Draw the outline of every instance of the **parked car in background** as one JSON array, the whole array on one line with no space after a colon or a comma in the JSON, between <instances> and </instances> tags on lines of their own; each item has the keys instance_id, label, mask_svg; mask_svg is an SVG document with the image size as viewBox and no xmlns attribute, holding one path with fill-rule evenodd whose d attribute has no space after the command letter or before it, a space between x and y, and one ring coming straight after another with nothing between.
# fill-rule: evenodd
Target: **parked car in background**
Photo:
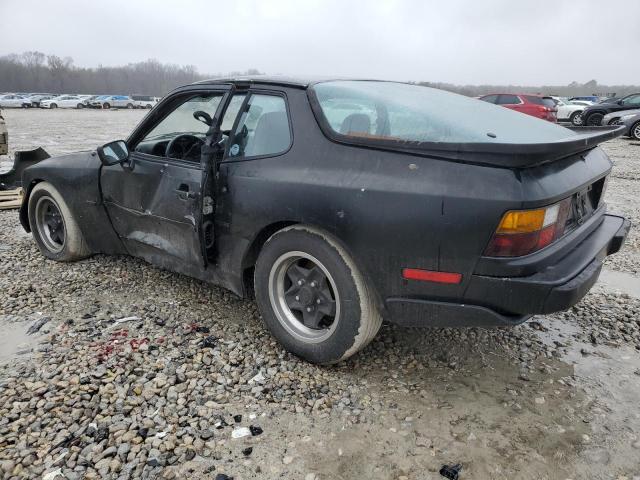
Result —
<instances>
[{"instance_id":1,"label":"parked car in background","mask_svg":"<svg viewBox=\"0 0 640 480\"><path fill-rule=\"evenodd\" d=\"M158 97L149 96L141 95L133 95L130 97L134 100L136 108L144 108L151 109L158 101Z\"/></svg>"},{"instance_id":2,"label":"parked car in background","mask_svg":"<svg viewBox=\"0 0 640 480\"><path fill-rule=\"evenodd\" d=\"M46 159L24 171L25 195L19 218L46 258L59 261L79 260L95 253L131 254L158 266L228 288L241 297L254 294L265 324L286 349L314 363L335 363L352 355L372 341L384 320L408 326L515 326L533 315L565 310L578 302L597 281L605 257L621 249L630 222L605 210L604 187L613 165L598 144L621 134L613 127L578 133L551 123L450 92L416 85L374 81L301 81L261 77L200 82L174 90L145 117L128 138L87 151Z\"/></svg>"},{"instance_id":3,"label":"parked car in background","mask_svg":"<svg viewBox=\"0 0 640 480\"><path fill-rule=\"evenodd\" d=\"M619 99L614 98L590 106L585 109L583 113L583 123L587 126L599 126L603 124L603 119L605 115L626 110L631 110L640 108L640 93L634 93Z\"/></svg>"},{"instance_id":4,"label":"parked car in background","mask_svg":"<svg viewBox=\"0 0 640 480\"><path fill-rule=\"evenodd\" d=\"M54 98L59 95L49 94L37 94L35 95L30 96L26 99L30 102L30 107L38 108L40 106L40 102L46 100L48 100Z\"/></svg>"},{"instance_id":5,"label":"parked car in background","mask_svg":"<svg viewBox=\"0 0 640 480\"><path fill-rule=\"evenodd\" d=\"M86 108L90 108L92 103L99 98L103 96L97 95L91 95L84 99L83 100L82 102L85 107Z\"/></svg>"},{"instance_id":6,"label":"parked car in background","mask_svg":"<svg viewBox=\"0 0 640 480\"><path fill-rule=\"evenodd\" d=\"M12 94L8 94L6 95L0 96L0 107L9 108L24 108L28 102L28 97L22 95Z\"/></svg>"},{"instance_id":7,"label":"parked car in background","mask_svg":"<svg viewBox=\"0 0 640 480\"><path fill-rule=\"evenodd\" d=\"M525 94L499 93L501 94L493 94L482 96L479 99L486 102L498 105L545 120L552 122L557 122L557 109L553 100L548 96L546 101L541 95Z\"/></svg>"},{"instance_id":8,"label":"parked car in background","mask_svg":"<svg viewBox=\"0 0 640 480\"><path fill-rule=\"evenodd\" d=\"M60 108L85 108L81 97L74 95L62 95L49 99L40 101L40 108L47 108L51 109Z\"/></svg>"},{"instance_id":9,"label":"parked car in background","mask_svg":"<svg viewBox=\"0 0 640 480\"><path fill-rule=\"evenodd\" d=\"M118 95L111 95L109 96L103 96L99 97L91 103L91 106L95 108L101 108L105 109L116 108L127 108L132 109L136 107L135 102L130 96Z\"/></svg>"},{"instance_id":10,"label":"parked car in background","mask_svg":"<svg viewBox=\"0 0 640 480\"><path fill-rule=\"evenodd\" d=\"M574 126L578 126L582 125L582 113L591 102L582 101L568 102L558 99L554 99L556 104L558 121L569 122Z\"/></svg>"},{"instance_id":11,"label":"parked car in background","mask_svg":"<svg viewBox=\"0 0 640 480\"><path fill-rule=\"evenodd\" d=\"M624 125L626 128L623 134L636 140L640 140L640 109L636 109L634 110L629 110L607 114L603 119L602 124L605 125Z\"/></svg>"},{"instance_id":12,"label":"parked car in background","mask_svg":"<svg viewBox=\"0 0 640 480\"><path fill-rule=\"evenodd\" d=\"M89 104L87 105L91 108L103 108L103 101L105 101L111 97L110 95L101 95L97 96L94 96L94 98L88 100Z\"/></svg>"}]
</instances>

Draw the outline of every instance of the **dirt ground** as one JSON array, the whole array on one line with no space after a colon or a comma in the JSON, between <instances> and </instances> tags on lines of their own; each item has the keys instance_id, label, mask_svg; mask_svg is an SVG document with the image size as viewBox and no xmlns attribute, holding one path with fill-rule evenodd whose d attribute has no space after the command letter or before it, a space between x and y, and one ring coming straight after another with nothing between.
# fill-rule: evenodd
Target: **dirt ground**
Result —
<instances>
[{"instance_id":1,"label":"dirt ground","mask_svg":"<svg viewBox=\"0 0 640 480\"><path fill-rule=\"evenodd\" d=\"M372 479L438 479L442 464L462 463L461 479L593 479L640 480L640 239L634 229L623 252L609 259L600 282L582 302L568 312L539 317L512 329L404 329L385 325L374 342L360 354L338 366L325 369L309 365L284 352L265 332L254 304L197 281L157 269L133 258L96 256L75 264L59 264L43 260L30 236L21 230L15 211L0 212L0 466L0 478L34 478L59 469L60 478L213 478L222 472L234 478L329 480ZM6 110L11 150L42 146L53 155L90 148L114 139L125 138L146 111ZM603 145L615 164L606 197L610 210L628 216L637 225L640 219L640 146L625 138ZM166 335L166 342L153 350L122 352L121 362L106 363L107 373L92 351L113 332L115 318L138 316L129 328L130 335ZM108 425L109 438L84 446L56 447L56 439L91 423ZM232 439L232 426L214 429L211 417L239 414L264 429L262 435ZM120 453L126 435L112 425L126 424L130 432L147 422L156 434ZM183 326L194 322L206 326L219 342L210 355L201 349L202 337ZM182 392L173 399L171 380L184 372L197 393ZM67 399L91 387L99 405L72 405ZM37 335L26 335L26 329L44 315L50 319ZM42 396L50 403L29 401L30 389L46 389ZM116 397L126 402L139 395L131 410L119 410ZM90 386L72 379L92 378ZM155 461L155 449L164 457L162 462ZM140 384L143 394L131 393ZM253 446L249 456L241 451Z\"/></svg>"}]
</instances>

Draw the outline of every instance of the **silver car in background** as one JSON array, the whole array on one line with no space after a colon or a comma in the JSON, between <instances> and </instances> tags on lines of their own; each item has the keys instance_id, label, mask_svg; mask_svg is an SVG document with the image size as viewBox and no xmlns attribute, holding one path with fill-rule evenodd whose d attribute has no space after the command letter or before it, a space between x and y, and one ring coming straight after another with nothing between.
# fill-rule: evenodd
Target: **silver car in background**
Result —
<instances>
[{"instance_id":1,"label":"silver car in background","mask_svg":"<svg viewBox=\"0 0 640 480\"><path fill-rule=\"evenodd\" d=\"M632 110L627 110L615 112L608 114L603 117L602 125L625 125L626 128L624 134L636 140L640 140L640 109L636 109Z\"/></svg>"}]
</instances>

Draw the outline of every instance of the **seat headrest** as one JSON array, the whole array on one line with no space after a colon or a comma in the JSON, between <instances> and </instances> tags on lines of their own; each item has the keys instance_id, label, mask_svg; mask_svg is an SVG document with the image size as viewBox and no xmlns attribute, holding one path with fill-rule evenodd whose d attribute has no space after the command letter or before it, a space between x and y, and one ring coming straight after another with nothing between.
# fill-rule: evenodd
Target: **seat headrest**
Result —
<instances>
[{"instance_id":1,"label":"seat headrest","mask_svg":"<svg viewBox=\"0 0 640 480\"><path fill-rule=\"evenodd\" d=\"M289 147L290 139L290 135L286 112L269 112L262 115L257 122L252 141L245 152L245 156L268 154L283 152Z\"/></svg>"},{"instance_id":2,"label":"seat headrest","mask_svg":"<svg viewBox=\"0 0 640 480\"><path fill-rule=\"evenodd\" d=\"M369 116L365 114L359 113L355 113L347 116L343 121L341 125L340 132L342 134L347 135L355 133L363 133L368 134L370 133L371 123Z\"/></svg>"}]
</instances>

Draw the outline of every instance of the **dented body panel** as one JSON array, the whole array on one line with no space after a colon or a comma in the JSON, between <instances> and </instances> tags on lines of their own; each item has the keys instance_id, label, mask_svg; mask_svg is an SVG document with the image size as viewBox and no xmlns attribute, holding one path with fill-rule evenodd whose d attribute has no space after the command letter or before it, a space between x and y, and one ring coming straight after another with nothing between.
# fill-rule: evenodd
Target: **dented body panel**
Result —
<instances>
[{"instance_id":1,"label":"dented body panel","mask_svg":"<svg viewBox=\"0 0 640 480\"><path fill-rule=\"evenodd\" d=\"M239 161L224 157L216 164L215 183L206 183L206 167L167 162L137 153L132 171L123 165L103 167L93 151L47 160L25 172L25 184L31 187L41 179L52 183L68 200L92 252L129 253L165 268L226 287L241 296L246 294L245 279L255 263L260 247L276 230L292 224L308 224L333 234L353 257L373 290L385 317L399 324L429 326L514 325L534 314L563 309L578 301L595 281L603 257L619 249L629 227L627 221L606 215L603 203L584 226L565 239L524 258L487 258L482 254L505 211L546 206L579 192L609 175L612 163L594 143L547 162L540 162L538 153L531 164L510 167L484 162L453 161L424 151L412 152L339 142L322 132L304 83L268 81L242 82L242 88L271 89L286 96L293 137L292 147L283 154ZM459 285L409 281L401 277L403 267L462 274ZM206 197L214 201L215 247L203 258L201 229ZM579 251L577 268L562 267L563 274L554 279L552 269ZM555 303L545 303L554 288L563 286L571 292ZM154 110L156 120L171 97L167 96ZM175 189L182 183L192 195L187 198ZM21 214L22 225L28 230L25 201ZM142 124L128 141L133 141L144 128ZM569 282L586 277L573 289ZM136 208L121 209L123 202Z\"/></svg>"}]
</instances>

